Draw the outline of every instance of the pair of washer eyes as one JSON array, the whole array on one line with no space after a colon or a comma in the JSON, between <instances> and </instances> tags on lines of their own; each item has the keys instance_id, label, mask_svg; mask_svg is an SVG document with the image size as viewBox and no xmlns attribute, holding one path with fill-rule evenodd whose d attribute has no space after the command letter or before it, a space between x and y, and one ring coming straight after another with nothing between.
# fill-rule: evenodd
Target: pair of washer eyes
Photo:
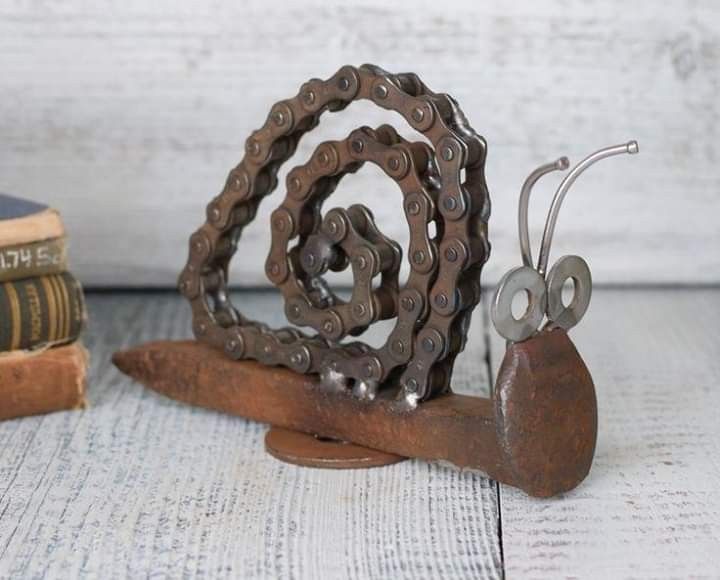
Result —
<instances>
[{"instance_id":1,"label":"pair of washer eyes","mask_svg":"<svg viewBox=\"0 0 720 580\"><path fill-rule=\"evenodd\" d=\"M498 332L506 339L513 342L523 341L535 334L546 316L552 325L569 330L581 320L589 305L592 291L592 280L588 265L580 256L568 255L559 259L551 269L546 279L533 267L521 266L511 270L500 281L491 308L492 320ZM516 318L511 310L516 294L525 292L527 296L528 307L521 317ZM563 301L563 289L567 280L573 280L574 294L570 304L566 306Z\"/></svg>"},{"instance_id":2,"label":"pair of washer eyes","mask_svg":"<svg viewBox=\"0 0 720 580\"><path fill-rule=\"evenodd\" d=\"M503 276L497 288L491 307L491 317L498 332L509 341L518 342L529 338L539 330L545 316L553 326L570 329L580 321L589 306L592 290L592 279L588 265L581 257L573 255L564 256L557 261L546 275L551 244L560 208L569 189L580 174L593 164L602 159L619 154L636 154L639 150L636 140L624 144L603 148L586 157L571 170L560 184L553 198L544 229L537 266L533 267L532 255L529 238L528 215L529 196L535 183L544 175L552 171L568 169L569 160L565 157L539 167L529 175L522 187L519 204L518 221L520 243L523 266L512 269ZM524 314L518 318L513 315L512 308L513 300L518 293L525 293L529 303ZM574 292L572 300L567 307L563 301L563 288L568 280L573 280Z\"/></svg>"}]
</instances>

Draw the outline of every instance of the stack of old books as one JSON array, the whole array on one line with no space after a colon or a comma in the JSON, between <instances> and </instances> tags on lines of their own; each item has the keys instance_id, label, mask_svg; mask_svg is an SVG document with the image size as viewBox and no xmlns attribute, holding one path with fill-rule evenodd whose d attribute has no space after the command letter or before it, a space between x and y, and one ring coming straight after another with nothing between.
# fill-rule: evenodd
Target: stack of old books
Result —
<instances>
[{"instance_id":1,"label":"stack of old books","mask_svg":"<svg viewBox=\"0 0 720 580\"><path fill-rule=\"evenodd\" d=\"M87 353L79 340L86 316L82 290L79 284L67 270L65 230L59 212L44 205L0 193L0 419L4 419L84 406L85 383L88 360Z\"/></svg>"}]
</instances>

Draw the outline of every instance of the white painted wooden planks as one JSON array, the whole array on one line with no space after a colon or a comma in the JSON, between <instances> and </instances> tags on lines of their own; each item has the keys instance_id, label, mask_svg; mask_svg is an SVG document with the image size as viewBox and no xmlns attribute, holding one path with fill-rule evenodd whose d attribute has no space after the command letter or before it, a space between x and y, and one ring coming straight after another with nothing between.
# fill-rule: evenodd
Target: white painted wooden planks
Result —
<instances>
[{"instance_id":1,"label":"white painted wooden planks","mask_svg":"<svg viewBox=\"0 0 720 580\"><path fill-rule=\"evenodd\" d=\"M119 347L156 338L189 336L189 309L177 296L137 294L120 296L89 296L91 326L87 335L93 362L89 410L0 423L0 577L97 578L185 577L238 578L499 578L501 574L496 485L483 477L413 461L375 470L339 472L301 469L280 463L263 452L264 426L175 403L133 384L109 364L110 354ZM457 379L464 391L488 390L482 324L473 329L473 342ZM237 300L272 324L281 324L283 315L276 296L254 293Z\"/></svg>"},{"instance_id":2,"label":"white painted wooden planks","mask_svg":"<svg viewBox=\"0 0 720 580\"><path fill-rule=\"evenodd\" d=\"M586 481L574 491L552 500L534 500L507 486L501 486L502 535L507 578L720 578L720 311L720 290L705 290L607 291L596 292L586 319L571 333L595 380L599 407L599 438L594 465ZM497 369L504 346L494 339L491 359Z\"/></svg>"},{"instance_id":3,"label":"white painted wooden planks","mask_svg":"<svg viewBox=\"0 0 720 580\"><path fill-rule=\"evenodd\" d=\"M262 122L272 102L291 95L310 76L328 76L344 63L374 62L392 71L415 70L433 89L451 92L489 143L488 178L494 205L491 227L494 255L485 272L491 282L518 261L515 215L519 186L532 167L564 153L576 160L597 147L637 137L641 155L604 162L579 182L561 216L554 254L581 253L589 258L596 280L607 282L719 282L720 266L718 127L720 120L720 5L714 0L668 0L662 3L613 0L526 2L476 1L392 3L381 0L294 3L289 0L197 3L186 0L42 3L2 0L0 14L0 189L50 201L64 212L72 238L71 258L85 284L124 285L173 285L185 258L186 240L203 219L205 205L221 188L228 170L239 161L245 137ZM373 170L365 169L345 182L331 204L362 200L374 210L381 229L406 245L407 235L395 187ZM281 194L265 203L243 240L233 268L233 282L248 285L267 284L261 267L268 249L268 216ZM328 121L300 147L299 163L321 139L342 137L356 125L398 120L366 106L356 106ZM532 207L533 232L537 235L549 202L549 183Z\"/></svg>"},{"instance_id":4,"label":"white painted wooden planks","mask_svg":"<svg viewBox=\"0 0 720 580\"><path fill-rule=\"evenodd\" d=\"M120 578L152 575L207 577L494 578L502 575L495 485L481 477L414 462L366 472L333 473L297 469L277 462L262 453L263 426L174 403L130 383L108 363L114 349L154 338L187 336L188 310L179 299L161 293L89 297L93 323L87 337L93 356L90 410L0 423L0 578L46 576ZM572 334L596 380L600 411L600 433L595 464L587 480L577 490L553 500L534 500L510 488L501 486L501 529L505 571L508 578L714 578L720 573L719 426L718 413L720 290L713 290L597 291L586 319ZM456 387L465 392L487 392L488 378L484 363L485 323L477 312L466 352L459 359ZM275 296L254 293L243 295L241 303L275 326L283 321ZM495 337L491 354L496 367L504 345Z\"/></svg>"}]
</instances>

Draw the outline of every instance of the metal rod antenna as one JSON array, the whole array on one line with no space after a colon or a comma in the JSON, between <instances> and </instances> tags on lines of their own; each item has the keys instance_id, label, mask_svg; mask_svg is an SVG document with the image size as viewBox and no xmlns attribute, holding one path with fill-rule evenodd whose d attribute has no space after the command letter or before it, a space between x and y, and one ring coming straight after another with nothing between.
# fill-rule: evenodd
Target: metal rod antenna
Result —
<instances>
[{"instance_id":1,"label":"metal rod antenna","mask_svg":"<svg viewBox=\"0 0 720 580\"><path fill-rule=\"evenodd\" d=\"M527 177L522 187L519 201L518 218L519 237L522 260L524 265L531 267L533 262L529 236L528 213L529 199L532 189L537 181L544 175L550 172L558 170L566 170L569 166L569 161L567 157L563 156L553 162L547 163L538 167Z\"/></svg>"},{"instance_id":2,"label":"metal rod antenna","mask_svg":"<svg viewBox=\"0 0 720 580\"><path fill-rule=\"evenodd\" d=\"M633 140L627 143L603 148L589 155L575 166L562 181L555 194L547 218L543 235L537 269L543 277L546 272L552 240L560 208L569 189L582 172L595 163L605 158L621 154L636 154L640 150L637 141Z\"/></svg>"}]
</instances>

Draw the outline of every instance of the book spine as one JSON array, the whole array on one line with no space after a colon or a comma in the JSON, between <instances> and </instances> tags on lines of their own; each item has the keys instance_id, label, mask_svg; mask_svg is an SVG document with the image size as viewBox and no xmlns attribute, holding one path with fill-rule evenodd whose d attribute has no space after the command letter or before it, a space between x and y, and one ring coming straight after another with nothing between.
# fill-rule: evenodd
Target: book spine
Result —
<instances>
[{"instance_id":1,"label":"book spine","mask_svg":"<svg viewBox=\"0 0 720 580\"><path fill-rule=\"evenodd\" d=\"M5 282L0 284L0 351L7 351L31 349L39 346L61 344L75 340L82 330L86 317L83 295L80 283L70 274L65 272L58 275L52 275Z\"/></svg>"},{"instance_id":2,"label":"book spine","mask_svg":"<svg viewBox=\"0 0 720 580\"><path fill-rule=\"evenodd\" d=\"M0 248L0 282L63 273L67 268L66 243L64 237L27 244L22 244Z\"/></svg>"},{"instance_id":3,"label":"book spine","mask_svg":"<svg viewBox=\"0 0 720 580\"><path fill-rule=\"evenodd\" d=\"M0 419L7 419L62 410L81 408L85 406L85 392L88 358L87 351L77 342L70 345L50 349L37 353L19 353L15 355L0 356Z\"/></svg>"}]
</instances>

